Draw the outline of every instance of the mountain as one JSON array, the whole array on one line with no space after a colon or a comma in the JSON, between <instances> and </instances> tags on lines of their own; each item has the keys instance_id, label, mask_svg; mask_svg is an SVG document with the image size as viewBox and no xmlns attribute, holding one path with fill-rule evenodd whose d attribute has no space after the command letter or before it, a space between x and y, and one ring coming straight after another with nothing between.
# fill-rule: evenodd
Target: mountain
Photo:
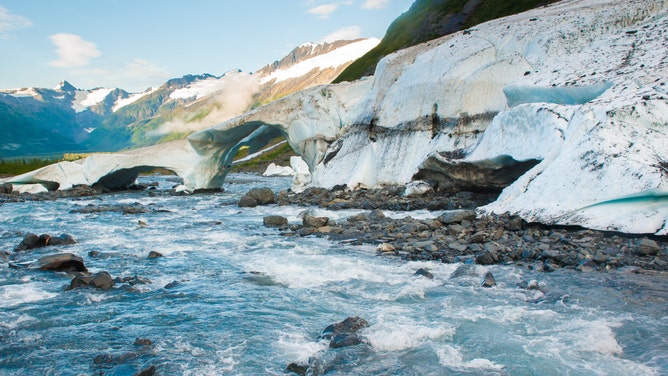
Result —
<instances>
[{"instance_id":1,"label":"mountain","mask_svg":"<svg viewBox=\"0 0 668 376\"><path fill-rule=\"evenodd\" d=\"M379 43L378 39L359 39L326 43L308 43L297 47L281 59L267 65L253 74L234 70L217 77L209 74L189 75L169 80L158 88L151 88L142 93L131 93L115 88L79 89L64 80L55 88L29 88L0 90L0 157L51 155L67 152L112 151L164 142L185 137L191 133L211 126L294 92L310 87L331 82L347 66Z\"/></svg>"},{"instance_id":2,"label":"mountain","mask_svg":"<svg viewBox=\"0 0 668 376\"><path fill-rule=\"evenodd\" d=\"M395 51L444 36L468 28L486 21L522 12L537 7L553 3L558 0L416 0L408 10L391 23L379 45L374 48L346 68L333 82L352 81L361 77L373 75L377 64L381 58Z\"/></svg>"},{"instance_id":3,"label":"mountain","mask_svg":"<svg viewBox=\"0 0 668 376\"><path fill-rule=\"evenodd\" d=\"M68 151L85 151L84 142L104 117L112 113L114 104L118 101L128 97L128 93L122 90L113 88L98 88L90 90L77 89L67 81L63 81L53 89L43 88L27 88L8 90L0 90L0 136L3 141L0 147L0 156L48 155Z\"/></svg>"}]
</instances>

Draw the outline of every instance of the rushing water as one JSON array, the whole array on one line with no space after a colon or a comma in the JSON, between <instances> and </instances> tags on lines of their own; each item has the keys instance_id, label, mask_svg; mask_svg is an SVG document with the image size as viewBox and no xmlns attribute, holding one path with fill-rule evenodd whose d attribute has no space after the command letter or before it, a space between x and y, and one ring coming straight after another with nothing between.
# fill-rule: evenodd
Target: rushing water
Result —
<instances>
[{"instance_id":1,"label":"rushing water","mask_svg":"<svg viewBox=\"0 0 668 376\"><path fill-rule=\"evenodd\" d=\"M67 274L9 268L5 262L0 267L0 375L131 375L153 363L160 375L283 374L288 363L312 363L311 371L337 375L655 375L668 374L668 285L665 275L643 275L625 271L581 273L570 271L540 273L512 266L473 266L471 272L456 278L449 277L459 265L424 262L406 262L394 257L376 256L372 246L347 246L322 239L285 237L261 224L264 215L279 214L296 223L303 208L293 206L240 209L234 203L251 187L270 186L277 191L290 185L288 179L233 175L223 194L149 197L145 192L43 202L7 203L0 208L0 250L10 251L21 241L21 232L75 235L80 244L31 250L17 255L14 262L28 262L59 251L79 254L92 272L105 270L115 277L143 276L151 284L118 285L111 290L79 289L65 291L71 279ZM333 350L317 336L328 325L354 315L364 317L371 325L360 332L369 344ZM78 206L138 202L157 211L137 216L113 212L89 214L69 213ZM498 284L495 288L480 288L481 275L492 270ZM519 283L536 279L548 292L517 288ZM417 268L429 268L435 279L413 276ZM135 338L151 339L153 345L146 347L135 345ZM162 188L171 184L163 177L146 177L147 181L160 180ZM328 212L330 216L342 218L353 212ZM152 249L166 257L146 259ZM102 251L103 257L89 257L89 251ZM139 227L140 218L149 225Z\"/></svg>"}]
</instances>

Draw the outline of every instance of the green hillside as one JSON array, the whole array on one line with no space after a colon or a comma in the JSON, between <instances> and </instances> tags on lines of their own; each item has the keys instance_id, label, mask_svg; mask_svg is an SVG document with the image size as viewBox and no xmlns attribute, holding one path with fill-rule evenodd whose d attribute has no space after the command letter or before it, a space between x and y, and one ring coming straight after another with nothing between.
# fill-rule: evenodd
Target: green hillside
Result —
<instances>
[{"instance_id":1,"label":"green hillside","mask_svg":"<svg viewBox=\"0 0 668 376\"><path fill-rule=\"evenodd\" d=\"M352 64L335 79L334 83L355 80L365 76L374 74L376 64L385 56L398 50L465 29L490 20L518 13L557 1L555 0L416 0L408 11L399 16L389 27L380 44Z\"/></svg>"}]
</instances>

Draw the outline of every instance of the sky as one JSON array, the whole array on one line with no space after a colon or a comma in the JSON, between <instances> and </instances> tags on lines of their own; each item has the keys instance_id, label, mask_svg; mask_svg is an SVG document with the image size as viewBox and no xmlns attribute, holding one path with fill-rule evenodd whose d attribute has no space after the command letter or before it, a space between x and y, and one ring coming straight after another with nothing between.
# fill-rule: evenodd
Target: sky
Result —
<instances>
[{"instance_id":1,"label":"sky","mask_svg":"<svg viewBox=\"0 0 668 376\"><path fill-rule=\"evenodd\" d=\"M210 73L217 77L232 69L253 72L284 56L299 44L365 37L381 38L392 21L409 8L414 0L126 0L0 0L0 89L31 87L54 87L64 79L79 88L118 87L131 92L140 92L160 85L168 79L190 74Z\"/></svg>"}]
</instances>

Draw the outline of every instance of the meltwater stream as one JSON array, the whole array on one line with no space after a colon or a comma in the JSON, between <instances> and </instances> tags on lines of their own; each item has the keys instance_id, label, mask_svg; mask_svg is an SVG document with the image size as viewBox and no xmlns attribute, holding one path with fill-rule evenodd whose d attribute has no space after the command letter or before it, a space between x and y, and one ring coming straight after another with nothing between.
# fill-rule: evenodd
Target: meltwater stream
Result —
<instances>
[{"instance_id":1,"label":"meltwater stream","mask_svg":"<svg viewBox=\"0 0 668 376\"><path fill-rule=\"evenodd\" d=\"M310 373L336 375L668 375L668 283L665 275L636 274L626 271L580 273L572 271L540 273L512 266L475 266L461 277L450 277L459 265L424 262L408 262L392 257L376 256L372 246L347 246L319 238L291 238L262 225L264 215L279 214L296 223L304 207L275 206L241 209L235 205L241 195L252 187L269 186L276 191L289 187L289 179L233 174L225 192L211 195L176 196L160 195L153 197L144 192L42 202L7 203L0 207L0 250L11 251L22 239L21 233L70 233L80 242L76 245L43 248L18 254L14 262L28 262L56 252L71 252L83 257L90 271L108 271L113 277L143 277L152 283L116 286L111 290L82 289L64 290L72 278L63 273L15 269L0 265L0 375L131 375L154 364L159 375L283 375L288 363L311 363ZM317 335L328 325L357 314L371 324L361 331L368 344L332 350ZM69 212L79 206L136 202L157 210L143 215L123 215L117 212L78 214ZM491 269L498 284L495 288L480 288L481 275ZM537 280L547 293L519 288L518 283ZM418 268L430 268L434 280L413 275ZM149 176L145 181L160 181L162 188L172 184L163 177ZM151 346L134 345L136 338L150 339ZM161 258L146 259L152 249L165 255ZM329 212L340 219L353 212ZM91 251L102 252L96 257L88 256ZM140 218L148 226L138 226Z\"/></svg>"}]
</instances>

